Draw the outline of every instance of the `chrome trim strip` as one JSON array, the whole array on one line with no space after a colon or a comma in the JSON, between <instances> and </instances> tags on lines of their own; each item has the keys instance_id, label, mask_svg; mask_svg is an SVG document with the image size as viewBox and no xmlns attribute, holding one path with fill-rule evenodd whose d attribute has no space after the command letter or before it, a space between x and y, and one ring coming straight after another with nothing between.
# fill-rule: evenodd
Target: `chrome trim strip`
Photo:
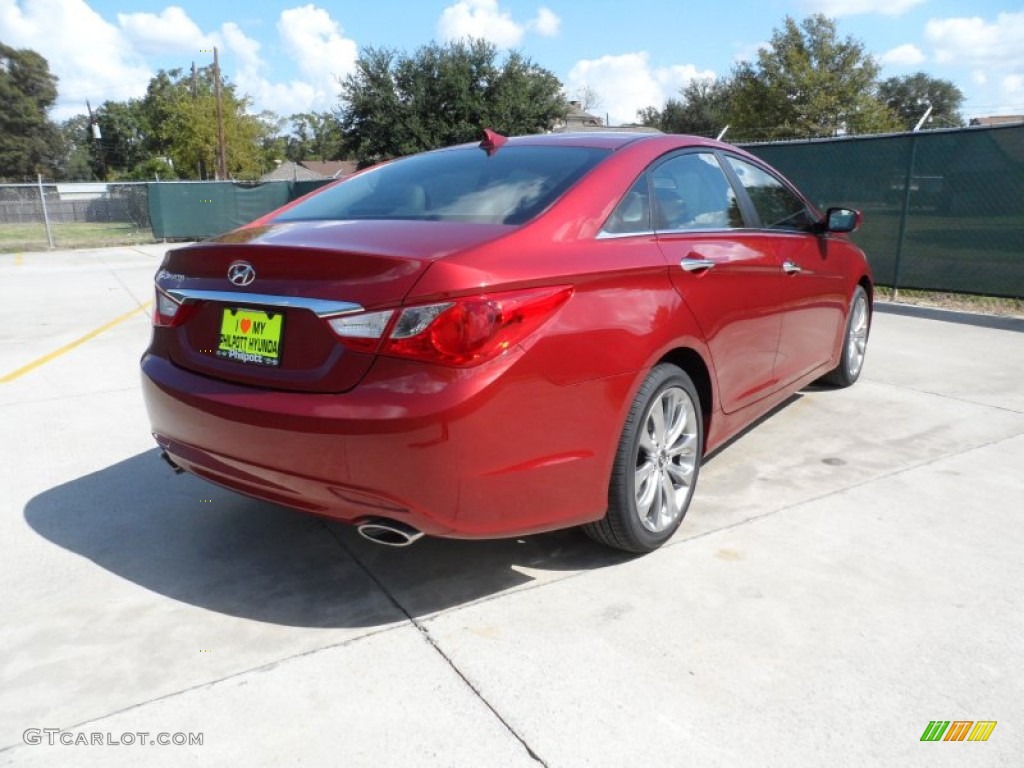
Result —
<instances>
[{"instance_id":1,"label":"chrome trim strip","mask_svg":"<svg viewBox=\"0 0 1024 768\"><path fill-rule=\"evenodd\" d=\"M363 311L363 306L350 302L313 298L226 291L167 288L159 288L165 293L180 304L184 304L200 301L212 301L242 305L255 305L287 308L306 309L323 318L351 314Z\"/></svg>"},{"instance_id":2,"label":"chrome trim strip","mask_svg":"<svg viewBox=\"0 0 1024 768\"><path fill-rule=\"evenodd\" d=\"M652 236L656 233L652 230L632 232L618 233L611 233L601 230L597 235L595 239L601 240L610 239L619 239L629 237L648 236Z\"/></svg>"}]
</instances>

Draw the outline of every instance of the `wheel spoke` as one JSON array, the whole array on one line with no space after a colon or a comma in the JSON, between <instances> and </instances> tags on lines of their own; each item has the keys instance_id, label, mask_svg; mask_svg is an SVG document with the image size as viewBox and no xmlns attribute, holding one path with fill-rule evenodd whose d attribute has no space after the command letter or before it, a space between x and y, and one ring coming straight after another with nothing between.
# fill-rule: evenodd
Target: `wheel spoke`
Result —
<instances>
[{"instance_id":1,"label":"wheel spoke","mask_svg":"<svg viewBox=\"0 0 1024 768\"><path fill-rule=\"evenodd\" d=\"M666 471L672 480L674 486L679 487L689 486L693 473L693 465L682 465L671 463L666 467Z\"/></svg>"},{"instance_id":2,"label":"wheel spoke","mask_svg":"<svg viewBox=\"0 0 1024 768\"><path fill-rule=\"evenodd\" d=\"M649 419L644 425L640 432L640 439L639 441L640 447L648 456L657 452L657 448L649 431L650 423Z\"/></svg>"},{"instance_id":3,"label":"wheel spoke","mask_svg":"<svg viewBox=\"0 0 1024 768\"><path fill-rule=\"evenodd\" d=\"M652 506L655 502L658 491L658 481L657 474L653 466L652 466L642 484L638 485L636 491L637 506L642 518L649 517Z\"/></svg>"},{"instance_id":4,"label":"wheel spoke","mask_svg":"<svg viewBox=\"0 0 1024 768\"><path fill-rule=\"evenodd\" d=\"M651 409L648 421L651 426L650 434L656 444L664 444L666 428L665 425L665 416L662 398L659 399Z\"/></svg>"},{"instance_id":5,"label":"wheel spoke","mask_svg":"<svg viewBox=\"0 0 1024 768\"><path fill-rule=\"evenodd\" d=\"M679 510L677 494L668 471L663 470L661 474L661 484L663 499L661 510L660 528L664 528L678 516Z\"/></svg>"},{"instance_id":6,"label":"wheel spoke","mask_svg":"<svg viewBox=\"0 0 1024 768\"><path fill-rule=\"evenodd\" d=\"M696 454L696 433L690 433L682 436L682 439L672 445L667 452L670 458L678 457L692 461Z\"/></svg>"}]
</instances>

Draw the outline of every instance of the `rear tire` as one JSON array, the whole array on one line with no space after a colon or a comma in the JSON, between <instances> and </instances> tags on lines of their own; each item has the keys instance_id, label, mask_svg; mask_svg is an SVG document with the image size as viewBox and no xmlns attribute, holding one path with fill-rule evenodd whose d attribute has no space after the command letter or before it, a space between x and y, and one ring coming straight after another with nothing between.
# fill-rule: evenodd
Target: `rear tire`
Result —
<instances>
[{"instance_id":1,"label":"rear tire","mask_svg":"<svg viewBox=\"0 0 1024 768\"><path fill-rule=\"evenodd\" d=\"M670 539L683 519L690 503L699 473L703 444L703 420L699 398L692 380L683 370L671 364L659 364L648 375L633 401L620 438L609 487L609 505L605 518L584 526L584 530L592 539L609 547L636 553L652 552Z\"/></svg>"},{"instance_id":2,"label":"rear tire","mask_svg":"<svg viewBox=\"0 0 1024 768\"><path fill-rule=\"evenodd\" d=\"M871 306L864 288L859 284L853 293L844 336L843 349L839 365L830 372L821 378L820 382L837 387L848 387L857 381L863 368L871 320Z\"/></svg>"}]
</instances>

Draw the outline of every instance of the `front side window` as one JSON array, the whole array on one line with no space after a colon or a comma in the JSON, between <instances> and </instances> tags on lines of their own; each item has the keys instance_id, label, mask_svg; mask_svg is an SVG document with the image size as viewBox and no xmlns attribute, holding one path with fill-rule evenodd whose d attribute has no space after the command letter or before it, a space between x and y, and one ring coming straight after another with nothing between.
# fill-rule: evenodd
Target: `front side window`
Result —
<instances>
[{"instance_id":1,"label":"front side window","mask_svg":"<svg viewBox=\"0 0 1024 768\"><path fill-rule=\"evenodd\" d=\"M762 227L769 229L807 231L811 228L813 221L807 210L805 203L780 180L759 167L735 157L727 156L727 160L746 190L761 220Z\"/></svg>"},{"instance_id":2,"label":"front side window","mask_svg":"<svg viewBox=\"0 0 1024 768\"><path fill-rule=\"evenodd\" d=\"M457 221L520 225L543 211L608 154L608 150L582 147L525 147L505 146L490 155L478 147L464 147L408 157L370 170L332 187L300 203L276 217L276 221L376 219L381 220L403 219Z\"/></svg>"},{"instance_id":3,"label":"front side window","mask_svg":"<svg viewBox=\"0 0 1024 768\"><path fill-rule=\"evenodd\" d=\"M651 171L654 200L655 230L726 229L742 228L744 223L735 193L715 156L707 151L678 155L658 165Z\"/></svg>"}]
</instances>

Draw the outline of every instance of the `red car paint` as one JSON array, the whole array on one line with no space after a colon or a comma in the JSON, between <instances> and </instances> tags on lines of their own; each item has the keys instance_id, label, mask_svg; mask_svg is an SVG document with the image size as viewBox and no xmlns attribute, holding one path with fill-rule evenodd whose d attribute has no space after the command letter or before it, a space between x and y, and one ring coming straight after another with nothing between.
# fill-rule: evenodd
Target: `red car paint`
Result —
<instances>
[{"instance_id":1,"label":"red car paint","mask_svg":"<svg viewBox=\"0 0 1024 768\"><path fill-rule=\"evenodd\" d=\"M406 523L431 535L477 538L517 535L583 524L606 514L610 471L627 412L647 373L660 361L671 360L687 370L701 392L706 454L838 363L851 296L859 283L870 292L870 272L862 253L843 235L750 228L601 236L602 228L635 180L660 157L690 147L726 153L766 167L735 147L694 137L624 134L567 134L513 138L484 150L497 158L514 147L590 147L609 153L543 211L521 225L412 220L284 221L285 208L214 240L168 252L156 281L159 291L217 291L221 299L190 302L180 319L162 320L142 361L143 389L155 437L176 464L213 482L258 498L352 522L384 517ZM483 362L459 366L388 354L383 342L345 344L321 317L305 309L286 309L279 367L249 366L213 355L222 306L261 307L251 294L352 302L368 313L393 310L390 329L403 308L543 289L566 290L566 298L530 332ZM239 259L255 266L257 281L241 289L228 282L225 271ZM714 261L714 269L684 271L679 263L692 258ZM802 267L796 274L782 271L786 260Z\"/></svg>"}]
</instances>

